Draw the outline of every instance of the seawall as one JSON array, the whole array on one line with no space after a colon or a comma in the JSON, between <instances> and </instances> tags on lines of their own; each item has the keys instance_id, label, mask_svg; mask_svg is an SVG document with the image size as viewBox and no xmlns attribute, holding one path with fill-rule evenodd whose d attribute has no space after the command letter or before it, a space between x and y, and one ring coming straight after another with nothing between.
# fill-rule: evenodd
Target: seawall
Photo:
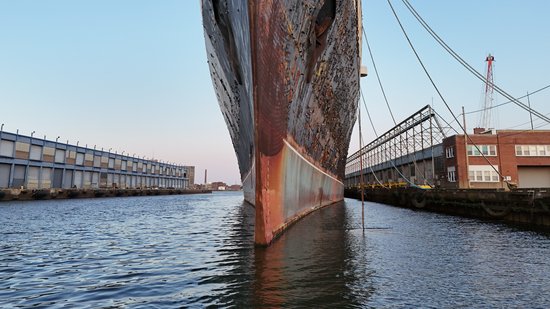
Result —
<instances>
[{"instance_id":1,"label":"seawall","mask_svg":"<svg viewBox=\"0 0 550 309\"><path fill-rule=\"evenodd\" d=\"M550 231L550 193L545 189L517 190L512 191L490 190L461 189L456 190L400 188L364 188L364 194L365 200L406 208L429 211L447 214L494 221L500 221L505 223L521 225L528 228L541 229ZM361 199L360 190L356 188L347 188L344 196L351 198Z\"/></svg>"},{"instance_id":2,"label":"seawall","mask_svg":"<svg viewBox=\"0 0 550 309\"><path fill-rule=\"evenodd\" d=\"M212 193L211 190L176 189L166 189L162 188L158 189L116 189L37 189L33 190L27 189L0 189L0 201L25 200L67 199L80 198L116 197L139 196L169 195L198 194Z\"/></svg>"}]
</instances>

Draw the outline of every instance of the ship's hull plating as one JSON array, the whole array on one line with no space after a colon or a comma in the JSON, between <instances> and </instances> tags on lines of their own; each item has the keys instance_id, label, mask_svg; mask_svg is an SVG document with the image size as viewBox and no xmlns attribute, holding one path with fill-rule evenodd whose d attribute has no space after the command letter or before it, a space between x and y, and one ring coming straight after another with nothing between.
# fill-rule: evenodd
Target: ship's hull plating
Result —
<instances>
[{"instance_id":1,"label":"ship's hull plating","mask_svg":"<svg viewBox=\"0 0 550 309\"><path fill-rule=\"evenodd\" d=\"M275 1L203 0L203 19L209 65L218 100L234 145L242 177L245 199L256 206L255 243L268 244L291 223L318 208L343 199L343 177L348 145L356 114L359 88L360 48L360 10L358 2L349 0L303 1Z\"/></svg>"}]
</instances>

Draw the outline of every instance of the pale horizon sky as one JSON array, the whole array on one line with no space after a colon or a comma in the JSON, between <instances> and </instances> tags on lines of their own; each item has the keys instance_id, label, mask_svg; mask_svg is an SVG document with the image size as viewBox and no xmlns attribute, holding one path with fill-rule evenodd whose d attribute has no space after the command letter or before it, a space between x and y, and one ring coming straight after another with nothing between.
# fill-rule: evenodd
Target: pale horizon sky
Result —
<instances>
[{"instance_id":1,"label":"pale horizon sky","mask_svg":"<svg viewBox=\"0 0 550 309\"><path fill-rule=\"evenodd\" d=\"M204 169L208 169L208 180L240 183L236 157L212 87L206 57L199 1L163 0L74 1L66 0L0 0L0 123L5 123L4 130L29 135L34 130L36 136L84 144L158 159L196 167L196 182L203 183ZM550 60L547 56L550 52L550 2L541 0L525 1L514 0L500 1L418 1L409 1L444 40L479 71L484 72L484 59L489 52L495 56L494 80L497 84L514 96L521 96L550 84ZM450 122L451 118L429 83L408 46L386 1L363 1L363 20L384 87L398 122L433 101L435 109ZM467 112L480 109L483 85L452 59L422 30L400 1L392 0L420 55L455 113L459 114L462 105ZM362 79L361 85L378 133L388 130L393 124L381 95L365 43L363 49L363 64L369 68L369 76ZM497 109L493 117L493 126L499 129L511 128L528 129L529 114L512 104ZM550 89L530 97L532 107L545 114L550 113ZM375 136L363 112L363 133L368 142ZM349 152L357 151L358 139L355 127ZM474 114L467 119L469 129L477 124L478 115ZM495 95L495 105L508 100Z\"/></svg>"}]
</instances>

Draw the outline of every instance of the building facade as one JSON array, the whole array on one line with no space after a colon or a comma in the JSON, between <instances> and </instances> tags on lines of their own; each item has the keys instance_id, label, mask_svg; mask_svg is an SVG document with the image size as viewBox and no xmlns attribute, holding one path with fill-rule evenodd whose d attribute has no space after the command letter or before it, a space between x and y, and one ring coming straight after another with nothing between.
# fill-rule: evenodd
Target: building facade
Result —
<instances>
[{"instance_id":1,"label":"building facade","mask_svg":"<svg viewBox=\"0 0 550 309\"><path fill-rule=\"evenodd\" d=\"M442 145L441 144L390 160L378 162L373 162L369 155L365 155L363 159L363 177L361 180L361 174L360 163L358 160L347 166L345 182L344 185L348 187L358 186L362 181L365 185L372 186L380 185L384 186L407 185L421 185L436 186L438 177L443 169L441 161L442 155Z\"/></svg>"},{"instance_id":2,"label":"building facade","mask_svg":"<svg viewBox=\"0 0 550 309\"><path fill-rule=\"evenodd\" d=\"M442 142L446 135L430 105L427 105L404 120L347 158L345 173L345 187L355 187L361 183L373 186L437 186L438 176L443 168L442 155Z\"/></svg>"},{"instance_id":3,"label":"building facade","mask_svg":"<svg viewBox=\"0 0 550 309\"><path fill-rule=\"evenodd\" d=\"M520 188L550 188L550 130L499 130L495 132L476 129L469 139L462 135L454 135L443 140L444 156L444 174L440 175L440 183L442 187L451 188L507 188L507 183Z\"/></svg>"},{"instance_id":4,"label":"building facade","mask_svg":"<svg viewBox=\"0 0 550 309\"><path fill-rule=\"evenodd\" d=\"M193 166L185 166L183 167L187 170L187 174L188 182L189 187L194 186L195 182L195 167Z\"/></svg>"},{"instance_id":5,"label":"building facade","mask_svg":"<svg viewBox=\"0 0 550 309\"><path fill-rule=\"evenodd\" d=\"M67 188L170 188L186 189L189 185L188 167L164 163L153 160L147 160L125 155L73 145L58 142L39 138L0 131L0 188L19 188L34 189Z\"/></svg>"}]
</instances>

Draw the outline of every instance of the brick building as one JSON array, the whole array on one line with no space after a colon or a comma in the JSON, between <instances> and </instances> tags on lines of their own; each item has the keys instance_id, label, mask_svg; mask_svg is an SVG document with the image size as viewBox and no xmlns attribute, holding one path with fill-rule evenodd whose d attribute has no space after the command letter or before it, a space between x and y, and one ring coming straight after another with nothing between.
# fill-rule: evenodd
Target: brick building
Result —
<instances>
[{"instance_id":1,"label":"brick building","mask_svg":"<svg viewBox=\"0 0 550 309\"><path fill-rule=\"evenodd\" d=\"M464 135L454 135L443 140L444 156L444 161L443 175L440 175L440 186L450 188L506 188L506 181L521 188L533 188L550 187L550 130L538 130L534 131L518 130L511 130L485 131L476 127L473 134L469 135L472 141L466 140ZM495 169L499 171L504 179L499 176ZM479 150L471 143L476 143Z\"/></svg>"}]
</instances>

